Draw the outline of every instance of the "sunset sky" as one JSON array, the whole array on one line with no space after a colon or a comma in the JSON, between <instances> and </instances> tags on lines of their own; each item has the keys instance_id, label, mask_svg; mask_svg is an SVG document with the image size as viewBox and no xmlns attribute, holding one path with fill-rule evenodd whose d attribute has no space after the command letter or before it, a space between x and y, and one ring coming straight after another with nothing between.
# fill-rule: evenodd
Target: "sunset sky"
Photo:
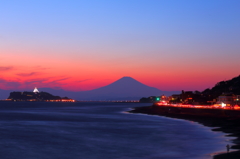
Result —
<instances>
[{"instance_id":1,"label":"sunset sky","mask_svg":"<svg viewBox=\"0 0 240 159\"><path fill-rule=\"evenodd\" d=\"M165 91L178 90L197 90L201 91L207 88L212 87L219 81L228 80L240 74L240 0L234 0L77 0L0 0L0 89L9 89L13 90L40 87L60 88L77 91L89 90L101 87L109 84L124 76L129 76L145 84Z\"/></svg>"}]
</instances>

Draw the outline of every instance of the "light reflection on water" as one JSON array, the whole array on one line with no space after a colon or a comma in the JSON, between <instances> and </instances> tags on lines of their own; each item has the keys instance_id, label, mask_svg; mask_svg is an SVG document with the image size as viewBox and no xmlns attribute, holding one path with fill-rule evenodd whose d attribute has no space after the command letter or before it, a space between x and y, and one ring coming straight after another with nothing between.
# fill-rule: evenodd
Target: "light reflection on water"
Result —
<instances>
[{"instance_id":1,"label":"light reflection on water","mask_svg":"<svg viewBox=\"0 0 240 159\"><path fill-rule=\"evenodd\" d=\"M122 112L136 106L140 106L143 104L135 103L126 104L112 103L43 103L39 102L29 103L22 103L18 106L19 103L1 103L0 110L0 159L14 158L37 159L70 159L77 159L81 158L92 159L112 158L117 159L137 159L141 158L148 159L209 159L213 157L209 154L218 151L225 151L225 146L230 138L223 137L225 134L218 132L212 132L210 129L196 123L182 120L163 117L125 113Z\"/></svg>"}]
</instances>

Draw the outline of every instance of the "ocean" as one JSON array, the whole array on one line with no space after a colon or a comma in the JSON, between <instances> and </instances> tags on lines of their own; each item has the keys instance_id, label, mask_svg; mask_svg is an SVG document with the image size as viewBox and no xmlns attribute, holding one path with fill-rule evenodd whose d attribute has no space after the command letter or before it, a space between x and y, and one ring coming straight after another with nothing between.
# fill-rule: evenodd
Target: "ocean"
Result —
<instances>
[{"instance_id":1,"label":"ocean","mask_svg":"<svg viewBox=\"0 0 240 159\"><path fill-rule=\"evenodd\" d=\"M231 138L225 137L223 133L210 131L210 128L206 127L194 122L178 119L174 119L166 117L127 113L131 108L151 105L140 103L84 103L80 102L72 103L58 103L36 102L0 102L0 158L3 159L95 159L212 159L212 153L222 151L226 151L226 145L230 143Z\"/></svg>"}]
</instances>

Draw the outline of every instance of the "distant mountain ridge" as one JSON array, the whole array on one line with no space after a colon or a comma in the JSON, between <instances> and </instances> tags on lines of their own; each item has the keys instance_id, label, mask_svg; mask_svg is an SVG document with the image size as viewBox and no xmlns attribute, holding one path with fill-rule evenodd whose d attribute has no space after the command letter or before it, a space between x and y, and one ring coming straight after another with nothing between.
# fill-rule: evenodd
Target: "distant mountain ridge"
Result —
<instances>
[{"instance_id":1,"label":"distant mountain ridge","mask_svg":"<svg viewBox=\"0 0 240 159\"><path fill-rule=\"evenodd\" d=\"M66 91L62 89L43 88L39 88L39 91L42 91L50 93L59 96L66 96L73 99L78 100L138 100L143 97L154 96L166 95L170 95L178 93L180 93L180 91L162 91L156 88L148 86L130 77L123 77L118 80L106 86L91 90L87 91L82 91L76 92L70 91ZM5 100L9 95L8 93L7 97L5 94ZM0 91L0 95L2 95L1 90ZM12 91L7 91L10 92Z\"/></svg>"}]
</instances>

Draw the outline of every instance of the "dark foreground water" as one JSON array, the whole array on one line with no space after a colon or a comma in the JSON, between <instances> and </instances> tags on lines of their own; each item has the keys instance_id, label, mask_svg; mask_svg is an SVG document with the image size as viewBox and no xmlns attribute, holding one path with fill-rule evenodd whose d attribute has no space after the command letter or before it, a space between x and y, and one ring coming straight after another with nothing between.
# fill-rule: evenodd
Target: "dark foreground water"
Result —
<instances>
[{"instance_id":1,"label":"dark foreground water","mask_svg":"<svg viewBox=\"0 0 240 159\"><path fill-rule=\"evenodd\" d=\"M180 120L156 116L142 115L123 113L132 107L143 106L147 104L131 103L55 103L33 102L0 102L0 158L3 159L207 159L212 158L210 154L214 152L224 150L229 138L224 138L224 134L210 131L210 129L189 121Z\"/></svg>"}]
</instances>

